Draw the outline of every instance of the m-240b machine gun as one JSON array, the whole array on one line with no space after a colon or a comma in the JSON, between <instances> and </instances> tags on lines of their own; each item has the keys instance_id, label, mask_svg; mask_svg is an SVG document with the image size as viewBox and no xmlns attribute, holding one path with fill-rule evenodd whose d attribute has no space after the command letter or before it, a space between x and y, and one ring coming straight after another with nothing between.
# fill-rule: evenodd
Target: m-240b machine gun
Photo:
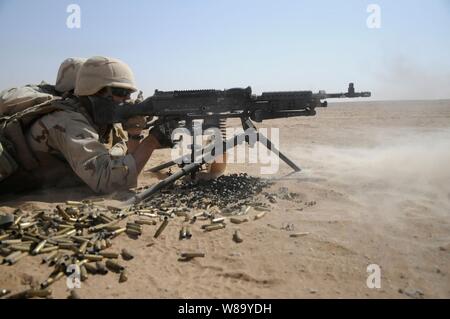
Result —
<instances>
[{"instance_id":1,"label":"m-240b machine gun","mask_svg":"<svg viewBox=\"0 0 450 319\"><path fill-rule=\"evenodd\" d=\"M206 158L217 157L243 141L249 141L248 134L255 133L254 140L260 142L277 155L285 162L296 171L300 171L299 167L278 150L267 137L258 132L252 121L259 122L266 120L302 116L316 116L316 108L328 106L326 99L371 97L371 92L355 92L354 85L350 83L347 92L328 94L323 90L316 93L309 91L266 92L259 95L253 95L250 87L219 90L155 91L154 95L137 104L113 104L108 100L96 97L89 97L94 105L93 112L95 122L100 125L104 124L123 123L129 118L136 116L148 116L157 117L160 123L168 122L177 123L190 131L195 140L195 121L202 120L202 131L214 127L224 131L226 118L240 118L246 136L236 135L227 140L222 141L221 152L211 145L203 148L193 142L191 146L191 162L179 171L157 184L130 199L129 204L137 203L148 198L157 191L181 177L188 174L195 174L206 161ZM150 170L155 172L179 163L175 160L162 164Z\"/></svg>"}]
</instances>

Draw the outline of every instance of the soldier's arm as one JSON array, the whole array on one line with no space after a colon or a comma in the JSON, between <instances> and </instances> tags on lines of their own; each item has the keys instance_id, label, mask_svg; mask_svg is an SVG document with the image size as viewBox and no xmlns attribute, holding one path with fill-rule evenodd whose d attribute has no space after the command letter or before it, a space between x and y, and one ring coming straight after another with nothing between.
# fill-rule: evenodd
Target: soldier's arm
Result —
<instances>
[{"instance_id":1,"label":"soldier's arm","mask_svg":"<svg viewBox=\"0 0 450 319\"><path fill-rule=\"evenodd\" d=\"M77 113L57 112L65 114L55 115L54 123L46 123L49 134L49 142L51 146L61 152L75 173L95 192L110 193L118 190L136 187L138 175L137 162L132 154L128 154L124 156L116 157L111 156L106 146L99 142L97 132L87 121L83 116Z\"/></svg>"}]
</instances>

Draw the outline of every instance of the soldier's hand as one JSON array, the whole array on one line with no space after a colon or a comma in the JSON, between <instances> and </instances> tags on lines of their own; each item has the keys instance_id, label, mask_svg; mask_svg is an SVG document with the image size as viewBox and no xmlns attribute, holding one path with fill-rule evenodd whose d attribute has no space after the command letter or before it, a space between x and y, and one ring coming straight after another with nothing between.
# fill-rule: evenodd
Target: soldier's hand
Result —
<instances>
[{"instance_id":1,"label":"soldier's hand","mask_svg":"<svg viewBox=\"0 0 450 319\"><path fill-rule=\"evenodd\" d=\"M122 123L122 126L124 130L126 130L129 136L139 136L146 127L147 122L147 118L143 116L136 116L128 119L126 122Z\"/></svg>"},{"instance_id":2,"label":"soldier's hand","mask_svg":"<svg viewBox=\"0 0 450 319\"><path fill-rule=\"evenodd\" d=\"M161 146L161 148L171 148L175 145L174 144L172 140L171 137L173 130L177 127L178 123L174 121L162 122L158 120L154 123L154 125L152 129L148 132L156 138Z\"/></svg>"}]
</instances>

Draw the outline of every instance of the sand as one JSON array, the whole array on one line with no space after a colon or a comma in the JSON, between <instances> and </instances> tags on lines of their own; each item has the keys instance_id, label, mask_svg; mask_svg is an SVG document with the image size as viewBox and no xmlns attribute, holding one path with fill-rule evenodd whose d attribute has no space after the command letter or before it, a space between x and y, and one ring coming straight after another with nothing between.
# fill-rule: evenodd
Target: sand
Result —
<instances>
[{"instance_id":1,"label":"sand","mask_svg":"<svg viewBox=\"0 0 450 319\"><path fill-rule=\"evenodd\" d=\"M122 235L114 240L113 251L126 247L137 255L132 261L121 261L127 268L130 280L119 284L117 274L91 275L78 291L81 298L450 298L450 101L389 101L383 102L359 102L331 104L327 109L320 109L316 117L268 121L259 126L280 128L280 148L303 168L302 172L287 176L292 170L282 162L278 173L269 177L275 182L268 191L277 194L277 201L263 218L238 225L229 224L224 229L205 234L198 225L192 228L191 240L179 241L178 234L183 218L173 220L158 239L152 239L156 226L144 226L144 233L137 241ZM54 189L1 199L0 211L9 212L18 207L27 210L38 208L51 208L67 200L77 200L94 197L85 187L70 189ZM44 281L52 269L40 264L40 258L28 256L14 266L0 265L0 287L17 291L27 288L29 283ZM369 275L367 266L377 264L381 270L381 288L369 288L366 282ZM255 176L260 176L260 166L253 164L229 164L228 172L246 172ZM183 262L178 260L180 251L199 250L205 252L205 257ZM52 286L54 298L65 298L69 295L64 278ZM168 151L157 151L147 167L161 163L168 157ZM139 185L152 184L157 180L151 173L143 173ZM236 228L240 230L244 242L236 243L231 239ZM106 197L112 203L126 197L126 192ZM285 190L296 194L294 198L284 198ZM259 212L253 210L249 212L250 219ZM292 233L306 233L298 237L292 237Z\"/></svg>"}]
</instances>

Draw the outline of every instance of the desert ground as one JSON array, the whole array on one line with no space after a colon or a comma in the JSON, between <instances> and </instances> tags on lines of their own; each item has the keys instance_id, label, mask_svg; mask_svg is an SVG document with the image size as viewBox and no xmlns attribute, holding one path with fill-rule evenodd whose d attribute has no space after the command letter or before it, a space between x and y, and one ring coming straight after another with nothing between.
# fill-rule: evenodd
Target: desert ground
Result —
<instances>
[{"instance_id":1,"label":"desert ground","mask_svg":"<svg viewBox=\"0 0 450 319\"><path fill-rule=\"evenodd\" d=\"M180 241L178 235L183 219L176 217L158 239L152 238L157 226L144 226L144 233L137 241L122 234L113 240L112 252L126 247L136 254L132 261L121 261L128 270L129 280L119 284L117 274L90 275L77 292L83 298L450 298L450 101L381 101L332 103L325 109L319 109L316 117L267 121L257 126L279 128L280 149L303 168L301 172L289 175L291 169L283 162L275 175L261 175L261 164L231 164L227 173L241 172L272 179L274 183L266 191L276 195L276 200L263 218L254 220L257 210L248 212L249 222L237 225L228 223L226 228L206 233L200 229L200 224L192 224L192 239ZM68 200L79 200L96 197L86 187L68 189L53 189L1 198L0 211L10 212L17 208L27 211L54 207ZM37 257L27 256L14 266L0 265L0 289L9 289L15 292L26 289L32 282L43 282L52 271ZM368 265L377 264L381 270L381 288L367 287ZM199 250L205 252L205 257L179 262L179 252L185 250ZM54 298L65 298L69 295L64 279L51 286ZM166 160L170 154L163 150L155 153L148 164L149 168ZM142 173L139 185L148 185L158 181L152 173ZM100 196L113 204L128 194ZM240 230L244 242L236 244L231 237L236 229ZM308 233L301 237L290 237L296 232ZM285 197L286 188L294 197Z\"/></svg>"}]
</instances>

